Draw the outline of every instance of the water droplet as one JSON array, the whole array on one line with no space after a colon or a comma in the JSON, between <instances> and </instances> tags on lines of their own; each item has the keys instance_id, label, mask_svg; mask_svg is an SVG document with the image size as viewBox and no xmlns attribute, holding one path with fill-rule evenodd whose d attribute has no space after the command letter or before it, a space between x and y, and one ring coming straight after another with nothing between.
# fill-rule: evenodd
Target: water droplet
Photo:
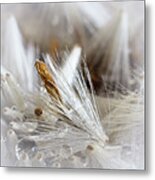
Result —
<instances>
[{"instance_id":1,"label":"water droplet","mask_svg":"<svg viewBox=\"0 0 155 180\"><path fill-rule=\"evenodd\" d=\"M82 159L82 163L84 167L88 167L87 166L89 162L89 161L88 157L83 157Z\"/></svg>"},{"instance_id":2,"label":"water droplet","mask_svg":"<svg viewBox=\"0 0 155 180\"><path fill-rule=\"evenodd\" d=\"M58 162L54 162L52 165L52 167L56 168L60 168L61 166L62 165Z\"/></svg>"},{"instance_id":3,"label":"water droplet","mask_svg":"<svg viewBox=\"0 0 155 180\"><path fill-rule=\"evenodd\" d=\"M53 157L57 154L56 150L52 150L50 153L50 156Z\"/></svg>"},{"instance_id":4,"label":"water droplet","mask_svg":"<svg viewBox=\"0 0 155 180\"><path fill-rule=\"evenodd\" d=\"M27 160L28 159L28 155L24 152L21 152L18 157L19 160Z\"/></svg>"},{"instance_id":5,"label":"water droplet","mask_svg":"<svg viewBox=\"0 0 155 180\"><path fill-rule=\"evenodd\" d=\"M6 106L3 110L4 114L8 112L9 108L7 107Z\"/></svg>"},{"instance_id":6,"label":"water droplet","mask_svg":"<svg viewBox=\"0 0 155 180\"><path fill-rule=\"evenodd\" d=\"M32 147L32 152L35 152L37 148L36 147Z\"/></svg>"},{"instance_id":7,"label":"water droplet","mask_svg":"<svg viewBox=\"0 0 155 180\"><path fill-rule=\"evenodd\" d=\"M9 129L7 133L8 137L9 136L17 135L14 133L16 132L11 129Z\"/></svg>"},{"instance_id":8,"label":"water droplet","mask_svg":"<svg viewBox=\"0 0 155 180\"><path fill-rule=\"evenodd\" d=\"M35 142L36 141L24 139L20 139L22 140L19 140L18 144L16 146L16 154L17 158L20 158L20 154L22 153L26 153L30 159L34 157L36 154L37 150L37 146Z\"/></svg>"},{"instance_id":9,"label":"water droplet","mask_svg":"<svg viewBox=\"0 0 155 180\"><path fill-rule=\"evenodd\" d=\"M2 143L5 143L7 138L6 137L2 137L1 140Z\"/></svg>"},{"instance_id":10,"label":"water droplet","mask_svg":"<svg viewBox=\"0 0 155 180\"><path fill-rule=\"evenodd\" d=\"M58 129L57 133L58 131L58 136L60 137L64 137L67 132L68 132L68 127L65 123L60 120L59 120L57 121L56 121L55 125Z\"/></svg>"},{"instance_id":11,"label":"water droplet","mask_svg":"<svg viewBox=\"0 0 155 180\"><path fill-rule=\"evenodd\" d=\"M69 158L67 157L71 156L73 150L71 149L73 148L68 145L63 145L60 151L61 156L64 158Z\"/></svg>"},{"instance_id":12,"label":"water droplet","mask_svg":"<svg viewBox=\"0 0 155 180\"><path fill-rule=\"evenodd\" d=\"M88 156L86 155L86 153L83 152L80 152L77 154L77 159L76 160L78 160L82 167L83 166L83 167L87 167L87 165L89 164L89 159ZM79 160L78 159L79 159Z\"/></svg>"},{"instance_id":13,"label":"water droplet","mask_svg":"<svg viewBox=\"0 0 155 180\"><path fill-rule=\"evenodd\" d=\"M18 108L14 105L10 108L14 111L18 110L16 109Z\"/></svg>"},{"instance_id":14,"label":"water droplet","mask_svg":"<svg viewBox=\"0 0 155 180\"><path fill-rule=\"evenodd\" d=\"M44 158L43 153L39 152L38 153L37 151L36 158L36 159L40 161L43 160L43 156Z\"/></svg>"}]
</instances>

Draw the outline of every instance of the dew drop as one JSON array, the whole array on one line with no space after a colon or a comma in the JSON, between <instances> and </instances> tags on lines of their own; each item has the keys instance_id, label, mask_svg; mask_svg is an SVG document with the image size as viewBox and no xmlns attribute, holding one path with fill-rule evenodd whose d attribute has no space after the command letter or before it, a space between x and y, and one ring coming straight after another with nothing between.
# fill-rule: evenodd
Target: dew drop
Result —
<instances>
[{"instance_id":1,"label":"dew drop","mask_svg":"<svg viewBox=\"0 0 155 180\"><path fill-rule=\"evenodd\" d=\"M39 152L38 153L37 151L36 158L36 159L40 161L43 160L43 156L44 158L43 153Z\"/></svg>"},{"instance_id":2,"label":"dew drop","mask_svg":"<svg viewBox=\"0 0 155 180\"><path fill-rule=\"evenodd\" d=\"M83 152L79 152L78 156L79 162L81 165L81 166L86 167L87 167L88 163L89 165L89 160L88 156L84 153Z\"/></svg>"},{"instance_id":3,"label":"dew drop","mask_svg":"<svg viewBox=\"0 0 155 180\"><path fill-rule=\"evenodd\" d=\"M21 160L27 160L28 159L28 155L24 152L21 152L18 157L20 161Z\"/></svg>"},{"instance_id":4,"label":"dew drop","mask_svg":"<svg viewBox=\"0 0 155 180\"><path fill-rule=\"evenodd\" d=\"M24 139L20 139L22 140L19 140L18 145L17 143L15 150L16 148L16 154L17 158L19 158L21 153L23 153L27 154L30 159L34 157L36 154L37 150L37 146L35 142L36 141Z\"/></svg>"},{"instance_id":5,"label":"dew drop","mask_svg":"<svg viewBox=\"0 0 155 180\"><path fill-rule=\"evenodd\" d=\"M60 168L61 166L62 165L58 162L54 162L52 165L53 168Z\"/></svg>"},{"instance_id":6,"label":"dew drop","mask_svg":"<svg viewBox=\"0 0 155 180\"><path fill-rule=\"evenodd\" d=\"M71 149L73 148L68 145L63 145L60 151L61 156L64 158L69 158L67 157L71 156L73 150Z\"/></svg>"},{"instance_id":7,"label":"dew drop","mask_svg":"<svg viewBox=\"0 0 155 180\"><path fill-rule=\"evenodd\" d=\"M14 111L18 110L16 109L18 108L14 105L10 108Z\"/></svg>"},{"instance_id":8,"label":"dew drop","mask_svg":"<svg viewBox=\"0 0 155 180\"><path fill-rule=\"evenodd\" d=\"M3 110L4 114L8 112L9 108L7 107L6 106Z\"/></svg>"},{"instance_id":9,"label":"dew drop","mask_svg":"<svg viewBox=\"0 0 155 180\"><path fill-rule=\"evenodd\" d=\"M5 143L7 138L6 137L2 137L1 140L2 143Z\"/></svg>"},{"instance_id":10,"label":"dew drop","mask_svg":"<svg viewBox=\"0 0 155 180\"><path fill-rule=\"evenodd\" d=\"M56 150L52 150L50 153L50 156L53 157L57 154Z\"/></svg>"},{"instance_id":11,"label":"dew drop","mask_svg":"<svg viewBox=\"0 0 155 180\"><path fill-rule=\"evenodd\" d=\"M9 129L7 133L8 136L11 136L16 135L14 131L11 129Z\"/></svg>"}]
</instances>

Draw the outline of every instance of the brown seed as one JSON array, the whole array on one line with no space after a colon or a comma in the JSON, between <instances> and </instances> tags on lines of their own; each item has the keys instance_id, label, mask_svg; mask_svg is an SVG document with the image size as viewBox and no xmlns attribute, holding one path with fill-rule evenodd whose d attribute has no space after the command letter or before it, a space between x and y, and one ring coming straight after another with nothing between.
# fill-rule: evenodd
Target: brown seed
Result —
<instances>
[{"instance_id":1,"label":"brown seed","mask_svg":"<svg viewBox=\"0 0 155 180\"><path fill-rule=\"evenodd\" d=\"M53 78L51 73L49 72L48 68L45 63L39 60L38 59L35 63L35 66L37 70L40 77L44 83L44 85L47 91L54 99L60 101L61 103L61 97L59 91L55 82Z\"/></svg>"},{"instance_id":2,"label":"brown seed","mask_svg":"<svg viewBox=\"0 0 155 180\"><path fill-rule=\"evenodd\" d=\"M35 115L39 116L38 117L42 115L43 114L43 110L40 108L36 108L34 111Z\"/></svg>"}]
</instances>

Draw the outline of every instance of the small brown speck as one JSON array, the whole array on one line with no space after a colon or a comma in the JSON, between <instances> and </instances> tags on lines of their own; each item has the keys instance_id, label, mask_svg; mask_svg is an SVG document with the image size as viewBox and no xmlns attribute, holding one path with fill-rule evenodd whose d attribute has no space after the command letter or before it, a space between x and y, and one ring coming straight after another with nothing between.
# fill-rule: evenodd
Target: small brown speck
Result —
<instances>
[{"instance_id":1,"label":"small brown speck","mask_svg":"<svg viewBox=\"0 0 155 180\"><path fill-rule=\"evenodd\" d=\"M91 151L94 150L93 146L92 145L88 145L87 148L87 149Z\"/></svg>"},{"instance_id":2,"label":"small brown speck","mask_svg":"<svg viewBox=\"0 0 155 180\"><path fill-rule=\"evenodd\" d=\"M34 111L35 115L39 117L40 116L43 114L43 110L40 108L36 108Z\"/></svg>"}]
</instances>

